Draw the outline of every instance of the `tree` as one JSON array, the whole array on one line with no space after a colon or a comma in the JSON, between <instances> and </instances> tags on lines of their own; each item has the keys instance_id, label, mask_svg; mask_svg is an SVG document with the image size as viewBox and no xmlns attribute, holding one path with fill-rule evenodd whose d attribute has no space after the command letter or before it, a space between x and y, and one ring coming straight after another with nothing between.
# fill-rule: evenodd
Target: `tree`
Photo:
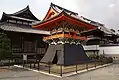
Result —
<instances>
[{"instance_id":1,"label":"tree","mask_svg":"<svg viewBox=\"0 0 119 80\"><path fill-rule=\"evenodd\" d=\"M4 60L11 56L12 54L11 45L10 42L11 44L10 40L5 33L0 33L0 60Z\"/></svg>"}]
</instances>

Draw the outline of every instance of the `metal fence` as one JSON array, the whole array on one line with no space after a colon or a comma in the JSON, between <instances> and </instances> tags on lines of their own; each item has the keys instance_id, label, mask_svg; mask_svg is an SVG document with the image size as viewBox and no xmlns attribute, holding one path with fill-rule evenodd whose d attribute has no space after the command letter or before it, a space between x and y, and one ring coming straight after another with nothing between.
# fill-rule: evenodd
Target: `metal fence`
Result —
<instances>
[{"instance_id":1,"label":"metal fence","mask_svg":"<svg viewBox=\"0 0 119 80\"><path fill-rule=\"evenodd\" d=\"M91 68L96 68L97 66L101 66L101 65L109 63L108 61L107 63L108 59L105 63L105 61L101 61L97 60L91 61L90 62L76 65L66 66L53 64L49 63L50 64L41 63L40 60L34 59L30 59L24 60L20 58L16 58L12 59L10 61L10 58L7 62L7 65L5 66L19 65L27 68L34 69L40 71L41 71L51 74L55 74L61 76L64 74L65 74L69 73L74 72L78 73L78 71L85 70L89 70ZM4 66L6 65L2 65L0 66Z\"/></svg>"},{"instance_id":2,"label":"metal fence","mask_svg":"<svg viewBox=\"0 0 119 80\"><path fill-rule=\"evenodd\" d=\"M95 67L100 66L108 63L109 62L104 63L106 62L98 61L93 61L92 63L92 61L88 63L79 64L77 65L65 66L61 65L51 64L40 63L40 61L35 61L37 62L34 62L30 63L32 62L25 64L23 64L23 67L26 67L31 69L35 69L36 70L45 72L51 74L55 74L61 76L64 74L71 73L72 72L76 72L77 74L78 71L85 70L89 70L91 68L97 68Z\"/></svg>"}]
</instances>

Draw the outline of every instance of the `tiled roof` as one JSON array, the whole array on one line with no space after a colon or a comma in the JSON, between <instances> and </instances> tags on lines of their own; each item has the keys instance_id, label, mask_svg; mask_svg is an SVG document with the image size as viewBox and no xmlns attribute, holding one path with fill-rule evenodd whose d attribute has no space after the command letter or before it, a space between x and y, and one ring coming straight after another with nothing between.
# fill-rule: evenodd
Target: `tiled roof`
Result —
<instances>
[{"instance_id":1,"label":"tiled roof","mask_svg":"<svg viewBox=\"0 0 119 80\"><path fill-rule=\"evenodd\" d=\"M36 26L38 25L46 22L56 18L63 14L64 15L72 18L84 23L91 25L95 27L98 27L98 25L95 25L83 20L77 15L71 15L64 11L63 11L59 13L58 13L52 17L49 18L45 20L41 21L37 23L35 23L35 22L31 25Z\"/></svg>"},{"instance_id":2,"label":"tiled roof","mask_svg":"<svg viewBox=\"0 0 119 80\"><path fill-rule=\"evenodd\" d=\"M25 21L33 22L34 21L40 21L40 20L36 18L30 10L29 6L27 6L27 7L19 11L12 14L6 14L4 11L2 17L0 21L3 22L7 19L5 18L10 18L17 19Z\"/></svg>"},{"instance_id":3,"label":"tiled roof","mask_svg":"<svg viewBox=\"0 0 119 80\"><path fill-rule=\"evenodd\" d=\"M52 19L52 18L57 16L63 12L72 17L76 19L90 24L96 26L105 26L103 24L93 21L82 16L79 16L78 13L76 13L74 12L59 6L52 3L51 3L50 7L58 14L53 15L52 17L45 20L45 21L47 21L51 19ZM35 24L35 23L32 25L37 25L43 22L44 22L44 20L42 21L41 21Z\"/></svg>"},{"instance_id":4,"label":"tiled roof","mask_svg":"<svg viewBox=\"0 0 119 80\"><path fill-rule=\"evenodd\" d=\"M24 21L35 22L36 20L26 18L20 17L14 15L10 15L3 12L3 14L2 19L4 17L8 18L17 19Z\"/></svg>"},{"instance_id":5,"label":"tiled roof","mask_svg":"<svg viewBox=\"0 0 119 80\"><path fill-rule=\"evenodd\" d=\"M14 16L8 16L8 17L21 20L33 22L37 20L33 20L20 17Z\"/></svg>"},{"instance_id":6,"label":"tiled roof","mask_svg":"<svg viewBox=\"0 0 119 80\"><path fill-rule=\"evenodd\" d=\"M27 5L27 7L19 11L12 14L13 15L17 15L26 11L29 10L29 5Z\"/></svg>"},{"instance_id":7,"label":"tiled roof","mask_svg":"<svg viewBox=\"0 0 119 80\"><path fill-rule=\"evenodd\" d=\"M28 12L26 13L30 15L28 16L31 16L33 20L38 21L40 20L36 18L31 11L29 7L29 5L27 5L27 7L19 11L12 14L7 14L10 15L17 16L17 18L20 14L22 15L26 12ZM20 16L23 17L24 19L24 16Z\"/></svg>"},{"instance_id":8,"label":"tiled roof","mask_svg":"<svg viewBox=\"0 0 119 80\"><path fill-rule=\"evenodd\" d=\"M116 34L109 29L103 26L101 26L97 28L107 34Z\"/></svg>"},{"instance_id":9,"label":"tiled roof","mask_svg":"<svg viewBox=\"0 0 119 80\"><path fill-rule=\"evenodd\" d=\"M0 25L0 29L7 31L20 32L27 33L40 34L49 35L50 33L50 32L36 29L31 28L31 26L20 25L12 24L5 23Z\"/></svg>"},{"instance_id":10,"label":"tiled roof","mask_svg":"<svg viewBox=\"0 0 119 80\"><path fill-rule=\"evenodd\" d=\"M70 16L74 17L83 21L91 24L97 26L105 26L103 24L96 22L82 16L79 16L78 13L76 13L74 12L59 6L52 3L51 2L51 6L57 13L61 13L63 11L70 15Z\"/></svg>"},{"instance_id":11,"label":"tiled roof","mask_svg":"<svg viewBox=\"0 0 119 80\"><path fill-rule=\"evenodd\" d=\"M98 31L96 30L104 32L106 34L116 34L109 29L104 26L100 26L95 29L90 30L81 32L81 34L93 32L94 31Z\"/></svg>"}]
</instances>

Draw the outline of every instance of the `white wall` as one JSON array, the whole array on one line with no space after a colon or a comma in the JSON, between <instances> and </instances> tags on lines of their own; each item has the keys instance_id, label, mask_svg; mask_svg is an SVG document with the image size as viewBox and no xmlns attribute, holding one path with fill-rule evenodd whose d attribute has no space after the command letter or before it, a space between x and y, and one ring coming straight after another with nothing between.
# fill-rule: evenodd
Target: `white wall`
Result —
<instances>
[{"instance_id":1,"label":"white wall","mask_svg":"<svg viewBox=\"0 0 119 80\"><path fill-rule=\"evenodd\" d=\"M109 46L103 47L99 47L99 45L91 45L89 46L83 46L84 50L99 50L99 54L103 54L103 50L104 52L104 54L119 54L119 46Z\"/></svg>"},{"instance_id":2,"label":"white wall","mask_svg":"<svg viewBox=\"0 0 119 80\"><path fill-rule=\"evenodd\" d=\"M119 46L111 46L99 47L99 45L93 45L89 46L83 46L84 48L84 50L99 50L99 54L103 54L104 52L105 56L111 57L115 60L118 60L119 62ZM89 54L88 51L87 54ZM92 53L93 55L93 52ZM90 54L91 54L91 53L90 52Z\"/></svg>"},{"instance_id":3,"label":"white wall","mask_svg":"<svg viewBox=\"0 0 119 80\"><path fill-rule=\"evenodd\" d=\"M119 54L119 46L110 46L108 47L100 47L99 52L101 54L103 54L103 50L104 50L104 54L110 54L108 55L113 54Z\"/></svg>"},{"instance_id":4,"label":"white wall","mask_svg":"<svg viewBox=\"0 0 119 80\"><path fill-rule=\"evenodd\" d=\"M89 46L83 46L84 50L99 50L99 45L91 45Z\"/></svg>"}]
</instances>

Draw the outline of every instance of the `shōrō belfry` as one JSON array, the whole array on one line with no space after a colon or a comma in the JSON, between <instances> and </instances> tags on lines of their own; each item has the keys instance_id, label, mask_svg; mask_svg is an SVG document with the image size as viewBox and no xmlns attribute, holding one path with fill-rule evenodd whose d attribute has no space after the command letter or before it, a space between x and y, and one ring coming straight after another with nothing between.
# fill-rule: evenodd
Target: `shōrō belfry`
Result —
<instances>
[{"instance_id":1,"label":"sh\u014dr\u014d belfry","mask_svg":"<svg viewBox=\"0 0 119 80\"><path fill-rule=\"evenodd\" d=\"M43 20L39 23L33 25L32 27L34 28L38 28L43 30L50 31L50 36L45 36L43 40L48 43L49 43L49 46L46 53L42 59L41 58L41 62L46 63L52 63L60 65L68 66L69 65L74 65L82 63L88 62L89 60L86 54L85 53L83 48L81 44L80 45L80 41L85 40L88 38L80 35L80 32L96 28L98 26L89 23L83 20L82 21L82 17L78 16L78 13L73 12L69 10L63 8L52 3L46 15Z\"/></svg>"}]
</instances>

